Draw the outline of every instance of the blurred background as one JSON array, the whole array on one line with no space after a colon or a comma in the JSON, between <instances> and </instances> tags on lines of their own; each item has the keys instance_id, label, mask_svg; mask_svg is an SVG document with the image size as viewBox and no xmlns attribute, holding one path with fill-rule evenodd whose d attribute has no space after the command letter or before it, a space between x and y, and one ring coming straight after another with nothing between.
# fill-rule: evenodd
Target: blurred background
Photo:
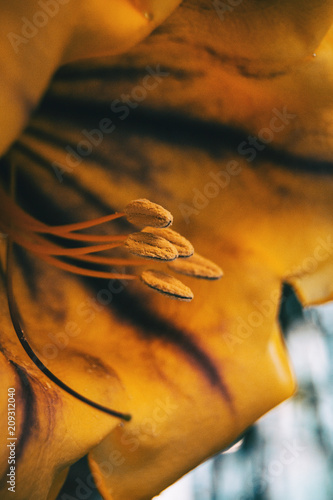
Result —
<instances>
[{"instance_id":1,"label":"blurred background","mask_svg":"<svg viewBox=\"0 0 333 500\"><path fill-rule=\"evenodd\" d=\"M159 495L155 500L333 500L333 303L314 308L302 309L293 291L289 286L285 286L283 305L280 312L280 321L298 381L299 388L296 395L273 410L263 417L242 436L239 442L230 449L216 456L199 467ZM72 467L71 472L57 500L102 500L96 490L88 486L85 480L89 474L87 460L83 459Z\"/></svg>"}]
</instances>

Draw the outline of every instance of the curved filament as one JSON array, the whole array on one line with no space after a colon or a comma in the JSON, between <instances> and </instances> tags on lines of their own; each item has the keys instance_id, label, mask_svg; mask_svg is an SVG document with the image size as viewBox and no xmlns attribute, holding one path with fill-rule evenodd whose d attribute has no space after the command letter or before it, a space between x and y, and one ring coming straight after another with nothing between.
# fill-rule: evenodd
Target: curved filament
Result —
<instances>
[{"instance_id":1,"label":"curved filament","mask_svg":"<svg viewBox=\"0 0 333 500\"><path fill-rule=\"evenodd\" d=\"M13 290L12 276L13 258L13 250L12 252L13 243L10 236L7 241L7 253L6 284L8 305L11 319L15 332L19 341L26 353L38 369L51 381L67 393L84 403L94 408L107 414L121 419L127 421L131 420L131 415L114 410L93 401L77 392L66 384L48 369L45 365L39 358L30 345L27 339L23 328L21 324L20 317Z\"/></svg>"}]
</instances>

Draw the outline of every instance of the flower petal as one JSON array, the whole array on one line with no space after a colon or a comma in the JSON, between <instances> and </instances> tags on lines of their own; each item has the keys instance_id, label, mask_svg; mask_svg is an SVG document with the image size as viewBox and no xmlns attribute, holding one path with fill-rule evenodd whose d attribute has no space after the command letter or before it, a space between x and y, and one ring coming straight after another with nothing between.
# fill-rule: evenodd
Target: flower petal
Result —
<instances>
[{"instance_id":1,"label":"flower petal","mask_svg":"<svg viewBox=\"0 0 333 500\"><path fill-rule=\"evenodd\" d=\"M33 498L37 491L40 499L47 498L52 485L63 481L66 468L82 456L115 426L119 420L91 408L59 389L34 366L17 341L6 305L6 292L1 281L1 377L3 384L2 400L7 394L8 388L15 388L16 422L15 430L16 464L16 497L20 499ZM116 373L106 360L89 352L89 343L97 344L91 337L91 324L83 319L84 313L79 314L77 308L86 306L82 287L53 270L28 259L24 263L24 273L29 273L32 269L39 275L28 287L20 272L15 273L15 294L25 326L26 335L47 366L65 382L79 392L100 403L126 409L126 398L118 398L125 391ZM6 477L8 470L8 448L1 441L1 490L5 499L7 490ZM7 405L3 400L0 409L1 428L7 429ZM95 328L109 330L100 315L94 319ZM1 439L6 440L11 437L4 432ZM18 260L18 270L22 270L22 260ZM36 467L40 473L35 474Z\"/></svg>"}]
</instances>

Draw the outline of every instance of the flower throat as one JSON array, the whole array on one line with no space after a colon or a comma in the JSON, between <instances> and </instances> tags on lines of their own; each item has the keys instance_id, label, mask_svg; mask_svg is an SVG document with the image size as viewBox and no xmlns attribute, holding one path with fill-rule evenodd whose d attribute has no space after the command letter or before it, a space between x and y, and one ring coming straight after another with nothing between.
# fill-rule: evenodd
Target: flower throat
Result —
<instances>
[{"instance_id":1,"label":"flower throat","mask_svg":"<svg viewBox=\"0 0 333 500\"><path fill-rule=\"evenodd\" d=\"M117 272L119 266L127 266L131 269L139 269L146 265L148 260L167 264L174 271L184 275L206 279L219 279L223 274L220 268L212 262L194 253L192 244L178 233L169 228L173 221L172 214L162 207L146 199L140 199L133 201L126 206L123 212L112 213L92 220L63 225L53 226L43 223L23 210L15 201L15 186L12 180L11 197L0 185L0 230L6 238L6 285L9 310L12 323L17 337L26 353L40 371L60 388L77 399L96 409L108 414L127 421L131 419L131 415L110 409L85 397L71 388L50 371L34 351L27 339L13 290L13 246L18 245L47 263L65 272L91 278L135 280L140 279L143 284L154 290L174 299L191 302L193 294L189 287L168 273L155 269L145 269L140 272ZM91 229L123 217L142 230L126 234L112 235L84 233L85 229ZM118 247L126 253L124 257L113 257L110 253Z\"/></svg>"}]
</instances>

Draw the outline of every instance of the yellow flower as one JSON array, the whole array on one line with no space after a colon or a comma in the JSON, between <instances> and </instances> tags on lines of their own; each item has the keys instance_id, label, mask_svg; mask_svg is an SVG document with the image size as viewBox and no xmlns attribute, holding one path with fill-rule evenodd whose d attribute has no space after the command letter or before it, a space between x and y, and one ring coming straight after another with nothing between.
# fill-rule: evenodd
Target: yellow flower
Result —
<instances>
[{"instance_id":1,"label":"yellow flower","mask_svg":"<svg viewBox=\"0 0 333 500\"><path fill-rule=\"evenodd\" d=\"M2 105L1 166L1 230L5 235L1 244L1 414L0 462L2 498L11 498L7 482L10 452L15 451L15 497L20 500L55 498L70 465L88 453L90 466L105 500L148 500L206 458L226 447L261 415L294 393L294 381L277 322L282 283L291 282L306 305L332 298L333 245L332 240L332 167L330 153L332 54L329 5L304 2L271 3L263 10L260 2L243 3L222 13L220 2L184 2L159 29L130 51L130 47L149 34L179 2L160 3L113 1L75 3L58 1L59 12L44 25L35 2L16 2L4 14L1 54L5 77L0 97ZM210 261L197 256L182 259L173 251L176 236L168 227L138 231L130 223L133 205L123 213L130 200L148 200L171 211L175 229ZM141 273L127 251L149 250L166 251L170 261L168 273L181 272L186 291L189 285L195 298L191 301L174 301L152 290L182 295L184 288L164 275L166 262ZM71 394L40 370L23 350L15 333L28 340L34 352L56 378L77 393ZM15 446L7 432L9 398L15 399ZM89 55L113 55L63 67L48 85L57 65ZM225 276L219 281L193 280L190 276L217 278L221 275L220 265ZM127 247L112 247L119 236L126 234ZM44 100L30 121L29 115L47 88ZM6 279L6 246L9 250L9 271ZM302 8L302 30L298 25Z\"/></svg>"}]
</instances>

